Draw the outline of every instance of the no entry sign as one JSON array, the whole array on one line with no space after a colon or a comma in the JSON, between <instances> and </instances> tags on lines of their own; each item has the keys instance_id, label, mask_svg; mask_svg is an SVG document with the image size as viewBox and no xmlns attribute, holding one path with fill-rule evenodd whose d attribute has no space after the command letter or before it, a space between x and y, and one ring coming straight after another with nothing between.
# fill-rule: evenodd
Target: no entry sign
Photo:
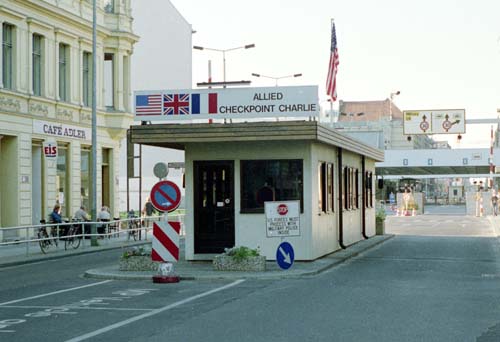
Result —
<instances>
[{"instance_id":1,"label":"no entry sign","mask_svg":"<svg viewBox=\"0 0 500 342\"><path fill-rule=\"evenodd\" d=\"M165 180L159 182L153 186L150 195L151 201L155 208L163 212L169 212L173 211L178 208L181 200L181 195L179 187L174 183L170 181Z\"/></svg>"}]
</instances>

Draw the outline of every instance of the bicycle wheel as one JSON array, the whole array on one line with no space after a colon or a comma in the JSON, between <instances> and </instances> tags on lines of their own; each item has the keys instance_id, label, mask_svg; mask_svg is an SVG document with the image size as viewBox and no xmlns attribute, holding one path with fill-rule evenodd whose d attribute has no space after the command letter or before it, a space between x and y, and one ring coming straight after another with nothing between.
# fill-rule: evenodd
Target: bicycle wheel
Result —
<instances>
[{"instance_id":1,"label":"bicycle wheel","mask_svg":"<svg viewBox=\"0 0 500 342\"><path fill-rule=\"evenodd\" d=\"M76 229L73 227L71 227L68 231L68 232L65 238L64 237L65 246L64 246L66 251L67 250L71 247L75 248L74 249L78 248L79 244L79 240L78 242L78 246L75 247L75 245L77 238L73 236L76 234Z\"/></svg>"},{"instance_id":2,"label":"bicycle wheel","mask_svg":"<svg viewBox=\"0 0 500 342\"><path fill-rule=\"evenodd\" d=\"M38 232L38 239L42 239L44 240L39 240L39 245L41 250L43 254L46 254L49 249L50 249L51 245L51 243L48 235L46 231L44 230Z\"/></svg>"}]
</instances>

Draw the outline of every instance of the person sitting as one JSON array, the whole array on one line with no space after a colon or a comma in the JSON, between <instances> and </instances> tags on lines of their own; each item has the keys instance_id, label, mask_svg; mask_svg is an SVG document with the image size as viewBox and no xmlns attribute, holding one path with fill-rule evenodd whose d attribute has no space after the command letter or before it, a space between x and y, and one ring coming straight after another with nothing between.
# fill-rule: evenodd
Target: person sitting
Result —
<instances>
[{"instance_id":1,"label":"person sitting","mask_svg":"<svg viewBox=\"0 0 500 342\"><path fill-rule=\"evenodd\" d=\"M53 209L53 210L49 216L50 222L51 223L62 223L62 218L60 212L61 212L61 208L59 204L56 204Z\"/></svg>"},{"instance_id":2,"label":"person sitting","mask_svg":"<svg viewBox=\"0 0 500 342\"><path fill-rule=\"evenodd\" d=\"M85 222L90 221L90 217L86 211L85 205L84 207L83 205L75 212L74 217L75 220L81 222ZM85 230L85 234L90 234L91 229L90 225L86 224L84 226Z\"/></svg>"},{"instance_id":3,"label":"person sitting","mask_svg":"<svg viewBox=\"0 0 500 342\"><path fill-rule=\"evenodd\" d=\"M100 211L97 216L97 220L101 222L109 222L111 219L111 215L108 208L106 206L102 206ZM108 225L102 225L98 226L98 233L100 234L104 234L106 230L107 226Z\"/></svg>"}]
</instances>

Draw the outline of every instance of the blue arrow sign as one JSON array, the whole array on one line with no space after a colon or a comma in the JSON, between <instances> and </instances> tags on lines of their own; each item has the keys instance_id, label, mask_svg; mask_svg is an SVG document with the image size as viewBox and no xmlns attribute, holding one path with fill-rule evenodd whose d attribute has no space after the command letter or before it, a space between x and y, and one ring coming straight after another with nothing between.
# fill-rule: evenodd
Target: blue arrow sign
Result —
<instances>
[{"instance_id":1,"label":"blue arrow sign","mask_svg":"<svg viewBox=\"0 0 500 342\"><path fill-rule=\"evenodd\" d=\"M278 264L281 268L285 270L291 267L294 261L294 252L293 248L291 244L287 242L282 242L278 247L276 254L276 260Z\"/></svg>"}]
</instances>

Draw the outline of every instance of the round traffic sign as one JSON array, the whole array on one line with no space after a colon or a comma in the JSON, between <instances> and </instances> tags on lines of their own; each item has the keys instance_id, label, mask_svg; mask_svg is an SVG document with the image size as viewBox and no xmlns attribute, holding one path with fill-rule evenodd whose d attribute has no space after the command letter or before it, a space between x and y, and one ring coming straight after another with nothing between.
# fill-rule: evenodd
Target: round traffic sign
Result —
<instances>
[{"instance_id":1,"label":"round traffic sign","mask_svg":"<svg viewBox=\"0 0 500 342\"><path fill-rule=\"evenodd\" d=\"M165 180L159 182L154 185L151 191L150 196L151 201L155 208L163 212L169 212L173 211L179 207L181 199L181 193L179 187L174 183L170 181Z\"/></svg>"},{"instance_id":2,"label":"round traffic sign","mask_svg":"<svg viewBox=\"0 0 500 342\"><path fill-rule=\"evenodd\" d=\"M278 247L277 251L276 252L276 260L280 268L284 269L285 270L289 268L293 265L294 259L295 257L293 248L291 244L287 242L282 242Z\"/></svg>"},{"instance_id":3,"label":"round traffic sign","mask_svg":"<svg viewBox=\"0 0 500 342\"><path fill-rule=\"evenodd\" d=\"M155 176L161 179L165 178L168 174L168 165L162 162L158 162L160 163L156 163L153 169L153 172Z\"/></svg>"}]
</instances>

